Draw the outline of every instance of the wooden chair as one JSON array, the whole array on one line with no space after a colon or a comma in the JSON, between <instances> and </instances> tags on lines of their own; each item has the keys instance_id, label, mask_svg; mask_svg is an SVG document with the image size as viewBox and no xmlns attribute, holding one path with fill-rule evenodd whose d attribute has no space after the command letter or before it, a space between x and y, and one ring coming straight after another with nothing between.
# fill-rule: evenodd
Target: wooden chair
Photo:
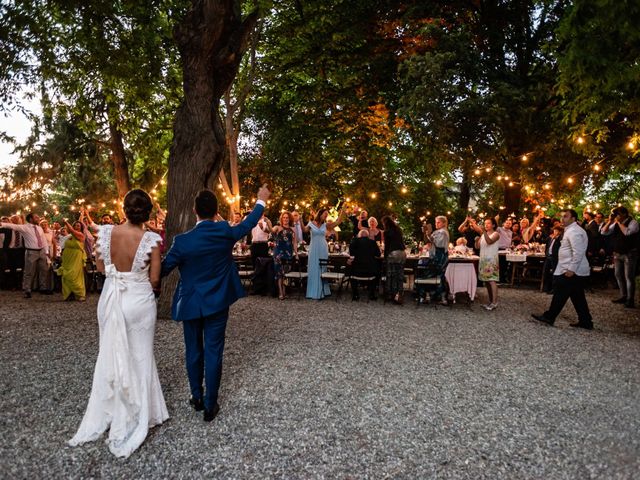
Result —
<instances>
[{"instance_id":1,"label":"wooden chair","mask_svg":"<svg viewBox=\"0 0 640 480\"><path fill-rule=\"evenodd\" d=\"M290 260L284 259L282 261L282 267L286 273L285 274L285 286L289 287L293 286L298 289L298 300L302 297L302 293L306 288L306 283L308 276L308 272L303 272L300 260L295 258Z\"/></svg>"},{"instance_id":2,"label":"wooden chair","mask_svg":"<svg viewBox=\"0 0 640 480\"><path fill-rule=\"evenodd\" d=\"M349 277L346 273L346 265L331 265L329 259L320 259L319 262L321 272L321 279L330 283L338 283L338 289L336 297L336 302L341 294L344 282L349 280Z\"/></svg>"}]
</instances>

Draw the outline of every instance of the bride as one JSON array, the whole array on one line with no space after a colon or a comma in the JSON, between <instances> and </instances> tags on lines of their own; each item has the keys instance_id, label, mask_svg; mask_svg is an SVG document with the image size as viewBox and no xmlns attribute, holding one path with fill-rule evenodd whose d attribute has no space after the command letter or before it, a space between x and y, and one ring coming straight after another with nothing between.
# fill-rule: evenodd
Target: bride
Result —
<instances>
[{"instance_id":1,"label":"bride","mask_svg":"<svg viewBox=\"0 0 640 480\"><path fill-rule=\"evenodd\" d=\"M127 457L143 443L149 428L160 424L169 418L158 376L153 350L156 315L156 303L153 290L160 287L161 260L159 248L161 236L143 229L143 224L148 221L152 206L151 198L144 190L134 189L124 197L124 210L128 221L120 226L106 225L100 227L96 250L98 270L107 276L99 301L97 313L99 328L99 349L90 397L84 417L77 432L68 443L73 446L96 440L109 428L108 443L110 451L118 457Z\"/></svg>"}]
</instances>

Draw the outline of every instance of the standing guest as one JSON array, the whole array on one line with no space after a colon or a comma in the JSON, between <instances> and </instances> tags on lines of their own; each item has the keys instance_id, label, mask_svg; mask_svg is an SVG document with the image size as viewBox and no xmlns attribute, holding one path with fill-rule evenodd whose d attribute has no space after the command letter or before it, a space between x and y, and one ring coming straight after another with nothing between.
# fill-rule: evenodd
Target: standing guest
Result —
<instances>
[{"instance_id":1,"label":"standing guest","mask_svg":"<svg viewBox=\"0 0 640 480\"><path fill-rule=\"evenodd\" d=\"M383 242L383 231L378 228L378 220L374 217L369 217L368 222L368 230L369 238L377 242Z\"/></svg>"},{"instance_id":2,"label":"standing guest","mask_svg":"<svg viewBox=\"0 0 640 480\"><path fill-rule=\"evenodd\" d=\"M350 215L349 219L352 223L354 230L353 237L356 238L360 230L364 229L368 229L368 212L365 210L359 211L357 206L354 211L354 215Z\"/></svg>"},{"instance_id":3,"label":"standing guest","mask_svg":"<svg viewBox=\"0 0 640 480\"><path fill-rule=\"evenodd\" d=\"M42 229L47 243L47 247L48 269L46 281L47 285L47 289L45 291L41 291L40 293L47 294L52 294L53 284L53 277L52 264L56 257L57 248L56 241L54 233L50 228L47 220L41 220L40 225Z\"/></svg>"},{"instance_id":4,"label":"standing guest","mask_svg":"<svg viewBox=\"0 0 640 480\"><path fill-rule=\"evenodd\" d=\"M9 269L8 254L8 250L13 234L12 230L4 228L0 228L0 289L6 289L10 287L9 276L4 272ZM2 216L0 221L8 223L10 220L7 216Z\"/></svg>"},{"instance_id":5,"label":"standing guest","mask_svg":"<svg viewBox=\"0 0 640 480\"><path fill-rule=\"evenodd\" d=\"M21 288L22 282L20 276L20 271L24 272L25 262L25 253L26 255L24 240L19 230L11 229L12 233L7 252L7 258L9 266L9 272L11 288L13 290ZM13 215L7 223L11 223L15 225L24 225L24 217L17 215Z\"/></svg>"},{"instance_id":6,"label":"standing guest","mask_svg":"<svg viewBox=\"0 0 640 480\"><path fill-rule=\"evenodd\" d=\"M258 258L263 257L269 257L269 249L268 242L272 229L272 225L269 219L263 214L255 226L251 231L251 236L252 238L250 248L252 259L252 264L256 267Z\"/></svg>"},{"instance_id":7,"label":"standing guest","mask_svg":"<svg viewBox=\"0 0 640 480\"><path fill-rule=\"evenodd\" d=\"M291 214L292 220L293 222L292 227L296 235L296 239L298 243L304 242L304 232L303 234L304 226L303 221L298 212L294 210Z\"/></svg>"},{"instance_id":8,"label":"standing guest","mask_svg":"<svg viewBox=\"0 0 640 480\"><path fill-rule=\"evenodd\" d=\"M440 284L434 293L434 301L440 301L446 306L447 300L443 294L446 288L445 271L445 266L448 260L448 247L450 240L448 229L448 219L444 216L436 216L435 221L436 230L434 232L430 223L424 231L427 242L431 244L429 262L435 262L442 271Z\"/></svg>"},{"instance_id":9,"label":"standing guest","mask_svg":"<svg viewBox=\"0 0 640 480\"><path fill-rule=\"evenodd\" d=\"M377 278L379 274L379 264L380 250L375 240L373 240L368 232L364 229L359 232L358 236L351 241L349 247L351 274L358 277L375 277L375 279L369 282L368 288L369 300L377 300L376 294L378 285ZM351 278L352 298L353 302L359 300L359 281Z\"/></svg>"},{"instance_id":10,"label":"standing guest","mask_svg":"<svg viewBox=\"0 0 640 480\"><path fill-rule=\"evenodd\" d=\"M539 210L538 215L534 219L533 223L531 225L526 217L521 220L520 225L521 234L522 238L522 242L527 244L533 241L540 239L540 235L536 236L539 231L538 227L541 221L544 216L544 212L541 210Z\"/></svg>"},{"instance_id":11,"label":"standing guest","mask_svg":"<svg viewBox=\"0 0 640 480\"><path fill-rule=\"evenodd\" d=\"M10 229L20 234L24 241L25 248L23 278L22 286L25 298L31 298L31 288L34 277L37 272L39 280L39 286L41 291L47 292L47 286L46 282L48 269L47 248L46 240L42 229L39 224L40 220L39 215L30 212L26 217L26 224L2 223L0 227Z\"/></svg>"},{"instance_id":12,"label":"standing guest","mask_svg":"<svg viewBox=\"0 0 640 480\"><path fill-rule=\"evenodd\" d=\"M499 251L504 251L510 248L512 244L513 233L511 229L513 224L511 218L508 217L504 222L502 226L497 228L496 231L499 235L498 248ZM507 283L508 269L508 264L506 259L506 255L499 255L499 283ZM497 223L500 216L496 216L495 219Z\"/></svg>"},{"instance_id":13,"label":"standing guest","mask_svg":"<svg viewBox=\"0 0 640 480\"><path fill-rule=\"evenodd\" d=\"M240 224L242 220L242 216L240 212L234 212L232 216L232 218L229 222L230 226L232 226L232 227Z\"/></svg>"},{"instance_id":14,"label":"standing guest","mask_svg":"<svg viewBox=\"0 0 640 480\"><path fill-rule=\"evenodd\" d=\"M570 298L578 315L578 322L569 324L573 327L582 328L589 330L593 328L592 319L585 296L585 283L590 273L590 269L586 254L588 242L587 234L577 222L577 214L574 209L562 210L562 222L564 226L564 232L558 254L558 263L554 272L553 287L553 296L549 309L541 315L532 314L533 319L553 326L555 320L562 310L568 299Z\"/></svg>"},{"instance_id":15,"label":"standing guest","mask_svg":"<svg viewBox=\"0 0 640 480\"><path fill-rule=\"evenodd\" d=\"M103 214L101 217L101 224L104 225L113 225L114 223L112 218L110 214Z\"/></svg>"},{"instance_id":16,"label":"standing guest","mask_svg":"<svg viewBox=\"0 0 640 480\"><path fill-rule=\"evenodd\" d=\"M476 233L471 226L471 222L472 218L469 214L465 219L458 228L458 232L460 232L466 240L466 245L469 246L475 250L475 239Z\"/></svg>"},{"instance_id":17,"label":"standing guest","mask_svg":"<svg viewBox=\"0 0 640 480\"><path fill-rule=\"evenodd\" d=\"M295 254L296 258L298 254L297 249L298 239L292 227L292 217L290 213L286 211L280 215L279 224L274 227L272 232L274 236L275 244L273 254L275 278L279 289L279 299L282 300L286 299L284 281L286 272L282 261L291 261Z\"/></svg>"},{"instance_id":18,"label":"standing guest","mask_svg":"<svg viewBox=\"0 0 640 480\"><path fill-rule=\"evenodd\" d=\"M621 296L612 302L623 304L628 308L634 308L635 304L635 276L638 259L638 251L640 230L638 222L630 216L627 208L622 206L613 210L608 220L602 227L601 231L604 236L612 236L614 259L615 276L618 284Z\"/></svg>"},{"instance_id":19,"label":"standing guest","mask_svg":"<svg viewBox=\"0 0 640 480\"><path fill-rule=\"evenodd\" d=\"M196 411L204 411L203 420L210 423L219 412L218 396L222 371L225 336L230 306L245 293L232 257L232 250L235 243L249 232L261 218L270 193L264 184L257 193L257 201L252 211L240 225L231 228L227 222L215 222L219 202L211 190L200 191L193 202L198 224L191 230L176 236L171 247L162 263L162 277L167 275L177 267L181 273L172 304L172 319L183 323L186 363L191 395L190 403ZM202 388L205 380L206 390Z\"/></svg>"},{"instance_id":20,"label":"standing guest","mask_svg":"<svg viewBox=\"0 0 640 480\"><path fill-rule=\"evenodd\" d=\"M72 225L65 219L66 228L70 233L69 238L65 241L61 259L61 265L56 272L62 278L62 294L64 300L68 300L72 295L78 302L84 302L86 298L84 267L86 262L87 257L85 245L84 224L78 221Z\"/></svg>"},{"instance_id":21,"label":"standing guest","mask_svg":"<svg viewBox=\"0 0 640 480\"><path fill-rule=\"evenodd\" d=\"M595 215L591 212L586 209L583 213L583 219L582 226L587 233L588 239L588 245L587 254L589 258L597 256L597 254L600 232L600 226L596 220Z\"/></svg>"},{"instance_id":22,"label":"standing guest","mask_svg":"<svg viewBox=\"0 0 640 480\"><path fill-rule=\"evenodd\" d=\"M308 257L308 278L307 283L306 298L315 299L319 300L331 294L329 284L323 281L321 276L325 269L320 267L320 259L324 260L328 259L328 245L326 239L326 235L327 229L331 229L338 225L343 221L345 214L345 209L343 207L338 218L335 222L327 222L328 212L327 208L322 208L316 213L315 217L304 229L311 232L311 239Z\"/></svg>"},{"instance_id":23,"label":"standing guest","mask_svg":"<svg viewBox=\"0 0 640 480\"><path fill-rule=\"evenodd\" d=\"M404 264L406 260L405 246L402 233L398 225L388 216L384 216L382 222L385 239L384 257L386 266L386 291L387 297L400 306L403 302Z\"/></svg>"},{"instance_id":24,"label":"standing guest","mask_svg":"<svg viewBox=\"0 0 640 480\"><path fill-rule=\"evenodd\" d=\"M561 239L564 228L560 224L554 227L545 247L545 261L543 265L543 271L542 275L543 279L543 291L546 293L551 294L553 289L553 277L558 261L558 254L561 242Z\"/></svg>"},{"instance_id":25,"label":"standing guest","mask_svg":"<svg viewBox=\"0 0 640 480\"><path fill-rule=\"evenodd\" d=\"M480 252L479 269L479 280L485 282L487 289L489 303L482 306L489 311L494 310L498 305L498 291L497 282L499 279L499 247L500 235L497 231L498 227L497 222L495 218L487 218L484 222L484 231L474 220L472 224L473 229L481 236L476 238L475 243Z\"/></svg>"}]
</instances>

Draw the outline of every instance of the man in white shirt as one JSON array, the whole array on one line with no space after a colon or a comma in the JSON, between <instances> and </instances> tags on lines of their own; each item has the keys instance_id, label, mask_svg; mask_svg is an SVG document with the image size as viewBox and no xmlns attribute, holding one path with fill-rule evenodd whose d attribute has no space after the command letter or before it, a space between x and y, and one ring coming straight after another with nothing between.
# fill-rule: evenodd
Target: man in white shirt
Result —
<instances>
[{"instance_id":1,"label":"man in white shirt","mask_svg":"<svg viewBox=\"0 0 640 480\"><path fill-rule=\"evenodd\" d=\"M250 248L253 266L256 267L257 258L262 257L269 257L269 252L268 241L270 237L272 229L272 225L269 219L263 214L255 227L251 231L251 236L252 238Z\"/></svg>"},{"instance_id":2,"label":"man in white shirt","mask_svg":"<svg viewBox=\"0 0 640 480\"><path fill-rule=\"evenodd\" d=\"M10 229L20 233L24 242L25 250L25 263L23 273L23 282L22 286L25 298L31 298L31 287L34 275L38 272L39 285L41 293L50 294L51 292L47 286L47 278L49 265L47 257L48 245L43 231L39 224L40 220L39 215L30 212L26 217L26 224L0 223L1 227Z\"/></svg>"},{"instance_id":3,"label":"man in white shirt","mask_svg":"<svg viewBox=\"0 0 640 480\"><path fill-rule=\"evenodd\" d=\"M618 207L612 211L612 213L608 220L601 228L602 235L607 236L611 236L613 245L615 275L620 291L621 297L612 302L623 304L628 308L634 308L635 304L635 287L636 267L638 260L639 233L640 229L638 222L629 215L629 211L624 207Z\"/></svg>"},{"instance_id":4,"label":"man in white shirt","mask_svg":"<svg viewBox=\"0 0 640 480\"><path fill-rule=\"evenodd\" d=\"M302 242L304 240L303 233L304 235L303 228L303 222L298 211L293 210L292 214L293 222L293 227L298 243Z\"/></svg>"},{"instance_id":5,"label":"man in white shirt","mask_svg":"<svg viewBox=\"0 0 640 480\"><path fill-rule=\"evenodd\" d=\"M585 284L590 272L590 267L586 255L588 243L588 238L586 232L577 222L577 213L573 210L562 210L562 222L565 228L562 236L558 254L558 263L554 272L553 289L553 297L549 309L541 315L532 314L532 318L552 326L569 298L570 298L578 315L578 322L569 324L573 327L582 328L589 330L593 329L592 319L585 296Z\"/></svg>"}]
</instances>

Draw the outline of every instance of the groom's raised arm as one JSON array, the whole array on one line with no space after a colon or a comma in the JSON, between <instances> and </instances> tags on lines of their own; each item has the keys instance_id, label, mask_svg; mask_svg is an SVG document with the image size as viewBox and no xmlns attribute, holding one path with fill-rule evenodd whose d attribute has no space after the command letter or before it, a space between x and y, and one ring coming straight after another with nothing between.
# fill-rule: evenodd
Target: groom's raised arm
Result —
<instances>
[{"instance_id":1,"label":"groom's raised arm","mask_svg":"<svg viewBox=\"0 0 640 480\"><path fill-rule=\"evenodd\" d=\"M265 207L265 202L261 200L258 200L250 214L240 223L238 225L231 227L232 235L233 239L236 241L249 234L250 231L256 226L264 211Z\"/></svg>"},{"instance_id":2,"label":"groom's raised arm","mask_svg":"<svg viewBox=\"0 0 640 480\"><path fill-rule=\"evenodd\" d=\"M248 234L257 224L263 213L271 193L265 183L258 191L256 204L250 214L239 224L231 228L233 240L237 241Z\"/></svg>"},{"instance_id":3,"label":"groom's raised arm","mask_svg":"<svg viewBox=\"0 0 640 480\"><path fill-rule=\"evenodd\" d=\"M167 275L181 263L181 255L175 237L172 244L172 245L162 262L161 277L163 277Z\"/></svg>"}]
</instances>

